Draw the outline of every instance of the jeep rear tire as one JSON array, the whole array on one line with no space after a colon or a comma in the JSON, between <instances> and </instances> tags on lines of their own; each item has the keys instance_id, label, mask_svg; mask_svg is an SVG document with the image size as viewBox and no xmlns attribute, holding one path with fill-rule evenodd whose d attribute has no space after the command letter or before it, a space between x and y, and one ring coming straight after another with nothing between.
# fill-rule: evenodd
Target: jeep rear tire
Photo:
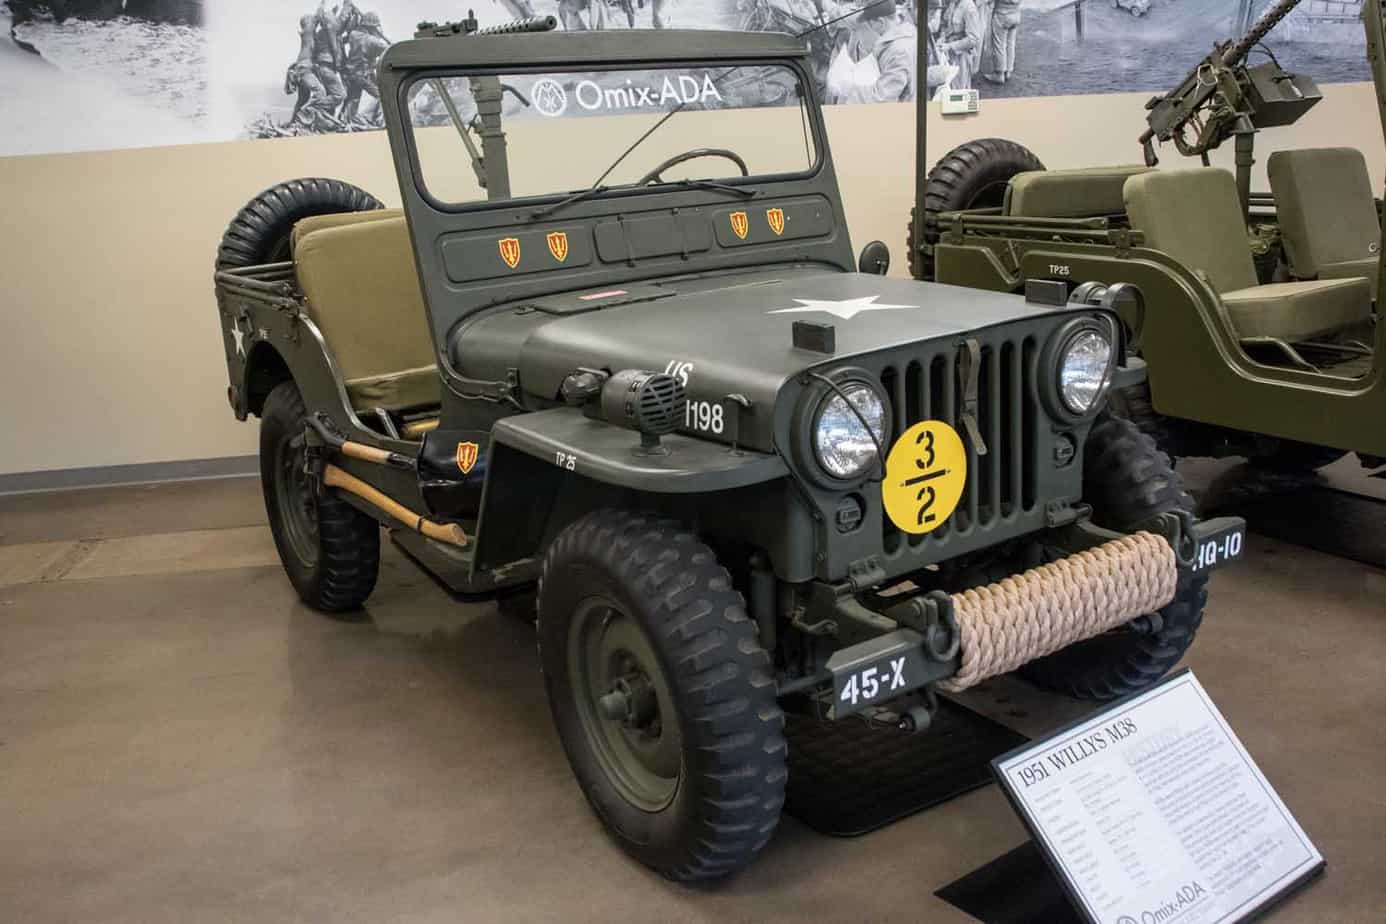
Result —
<instances>
[{"instance_id":1,"label":"jeep rear tire","mask_svg":"<svg viewBox=\"0 0 1386 924\"><path fill-rule=\"evenodd\" d=\"M1192 644L1206 605L1206 577L1183 574L1174 599L1158 613L1158 630L1145 632L1126 626L1070 646L1021 668L1021 673L1042 686L1083 699L1110 700L1148 687L1175 666ZM1126 532L1159 513L1177 510L1193 511L1194 504L1167 456L1132 421L1103 412L1089 435L1084 458L1084 500L1093 506L1093 522L1108 529Z\"/></svg>"},{"instance_id":2,"label":"jeep rear tire","mask_svg":"<svg viewBox=\"0 0 1386 924\"><path fill-rule=\"evenodd\" d=\"M247 203L229 223L218 249L215 269L220 270L289 260L291 232L295 223L304 218L317 215L384 209L384 204L364 190L343 181L325 178L301 178L280 183L264 191Z\"/></svg>"},{"instance_id":3,"label":"jeep rear tire","mask_svg":"<svg viewBox=\"0 0 1386 924\"><path fill-rule=\"evenodd\" d=\"M262 488L269 524L281 562L301 600L313 608L328 614L343 614L359 609L375 588L379 566L379 524L328 490L316 495L313 483L304 470L304 431L306 410L296 383L289 381L278 384L264 400L260 434L260 461Z\"/></svg>"},{"instance_id":4,"label":"jeep rear tire","mask_svg":"<svg viewBox=\"0 0 1386 924\"><path fill-rule=\"evenodd\" d=\"M940 238L938 216L943 213L1003 206L1009 181L1019 173L1044 170L1044 165L1034 153L1020 144L1004 139L991 138L970 141L955 148L938 161L928 174L925 192L925 212L921 243L932 247ZM934 280L934 259L914 249L914 223L920 219L912 208L907 233L906 250L910 272L914 279Z\"/></svg>"},{"instance_id":5,"label":"jeep rear tire","mask_svg":"<svg viewBox=\"0 0 1386 924\"><path fill-rule=\"evenodd\" d=\"M784 797L787 752L772 665L729 575L708 547L678 525L643 513L603 510L588 515L566 528L553 542L544 558L539 595L539 646L550 707L573 772L595 812L624 851L673 880L688 881L726 876L746 866L768 842L778 823Z\"/></svg>"}]
</instances>

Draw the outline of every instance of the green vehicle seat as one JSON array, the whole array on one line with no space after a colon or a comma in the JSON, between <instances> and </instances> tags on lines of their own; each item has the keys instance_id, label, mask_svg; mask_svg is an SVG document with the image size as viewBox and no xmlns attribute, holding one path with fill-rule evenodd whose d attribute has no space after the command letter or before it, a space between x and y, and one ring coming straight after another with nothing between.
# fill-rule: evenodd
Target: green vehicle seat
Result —
<instances>
[{"instance_id":1,"label":"green vehicle seat","mask_svg":"<svg viewBox=\"0 0 1386 924\"><path fill-rule=\"evenodd\" d=\"M1152 168L1136 165L1024 172L1013 177L1008 185L1003 211L1007 215L1030 217L1071 218L1118 216L1125 212L1123 192L1125 181L1132 176L1147 172Z\"/></svg>"},{"instance_id":2,"label":"green vehicle seat","mask_svg":"<svg viewBox=\"0 0 1386 924\"><path fill-rule=\"evenodd\" d=\"M1143 231L1147 246L1163 252L1201 276L1220 297L1234 331L1244 340L1275 340L1293 344L1326 337L1371 319L1371 293L1365 279L1354 278L1259 285L1251 253L1246 243L1246 227L1233 175L1219 167L1153 171L1134 175L1125 181L1124 198L1133 228Z\"/></svg>"},{"instance_id":3,"label":"green vehicle seat","mask_svg":"<svg viewBox=\"0 0 1386 924\"><path fill-rule=\"evenodd\" d=\"M1358 277L1367 279L1375 299L1378 282L1378 256L1381 234L1376 204L1366 161L1361 152L1350 148L1327 148L1275 152L1268 160L1269 183L1275 198L1287 259L1293 276L1303 279L1336 279Z\"/></svg>"},{"instance_id":4,"label":"green vehicle seat","mask_svg":"<svg viewBox=\"0 0 1386 924\"><path fill-rule=\"evenodd\" d=\"M441 384L405 218L397 211L387 210L315 217L300 221L293 232L297 276L307 301L307 312L322 332L339 367L352 404L358 411L378 408L393 411L439 404Z\"/></svg>"}]
</instances>

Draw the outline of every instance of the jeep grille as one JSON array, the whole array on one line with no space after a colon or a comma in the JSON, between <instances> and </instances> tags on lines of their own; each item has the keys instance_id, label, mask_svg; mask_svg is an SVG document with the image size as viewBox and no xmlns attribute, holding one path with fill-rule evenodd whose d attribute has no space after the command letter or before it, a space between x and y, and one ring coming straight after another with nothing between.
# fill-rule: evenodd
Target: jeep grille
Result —
<instances>
[{"instance_id":1,"label":"jeep grille","mask_svg":"<svg viewBox=\"0 0 1386 924\"><path fill-rule=\"evenodd\" d=\"M1037 424L1048 417L1039 405L1033 377L1038 344L1033 335L1015 339L1000 338L982 343L978 382L977 422L989 454L980 457L961 423L962 390L958 378L958 350L953 348L888 364L881 371L881 382L894 407L894 440L910 426L927 419L943 420L958 429L967 447L969 477L959 506L948 522L926 535L907 535L883 517L883 548L888 559L922 556L932 561L945 556L944 548L960 543L972 548L1000 541L1033 527L1037 504L1036 488ZM994 533L994 538L977 534Z\"/></svg>"}]
</instances>

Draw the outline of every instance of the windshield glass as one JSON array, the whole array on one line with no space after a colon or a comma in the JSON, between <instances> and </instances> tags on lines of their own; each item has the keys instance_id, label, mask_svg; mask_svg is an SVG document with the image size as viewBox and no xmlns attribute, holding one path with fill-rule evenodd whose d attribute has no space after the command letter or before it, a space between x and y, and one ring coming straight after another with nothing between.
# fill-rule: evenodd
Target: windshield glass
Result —
<instances>
[{"instance_id":1,"label":"windshield glass","mask_svg":"<svg viewBox=\"0 0 1386 924\"><path fill-rule=\"evenodd\" d=\"M707 181L715 188L771 176L803 173L815 167L817 155L797 72L779 63L750 65L514 74L472 74L467 76L415 79L406 95L425 188L434 199L451 204L552 195L568 195L595 185L616 189L641 183ZM504 195L504 176L488 167L486 187L479 178L475 159L485 151L484 137L499 128L506 135L509 196ZM700 152L653 174L665 162L691 152Z\"/></svg>"}]
</instances>

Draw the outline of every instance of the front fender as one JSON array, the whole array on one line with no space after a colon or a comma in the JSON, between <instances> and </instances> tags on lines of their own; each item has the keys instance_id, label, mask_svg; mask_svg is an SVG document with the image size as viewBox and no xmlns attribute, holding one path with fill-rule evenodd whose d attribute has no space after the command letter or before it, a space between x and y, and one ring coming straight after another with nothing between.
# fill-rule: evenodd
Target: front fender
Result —
<instances>
[{"instance_id":1,"label":"front fender","mask_svg":"<svg viewBox=\"0 0 1386 924\"><path fill-rule=\"evenodd\" d=\"M780 579L802 580L813 574L813 521L793 489L786 464L776 455L731 449L724 445L677 434L662 438L663 454L642 453L638 433L584 416L573 408L557 408L505 417L494 424L474 560L476 572L502 572L514 563L541 556L548 543L567 525L594 508L613 507L648 510L680 520L712 542L725 540L764 549Z\"/></svg>"},{"instance_id":2,"label":"front fender","mask_svg":"<svg viewBox=\"0 0 1386 924\"><path fill-rule=\"evenodd\" d=\"M733 450L728 446L680 434L663 436L659 451L641 451L639 433L585 416L571 407L504 417L493 426L492 440L554 465L559 469L616 487L657 494L701 494L740 488L785 477L790 473L780 456L755 451Z\"/></svg>"}]
</instances>

